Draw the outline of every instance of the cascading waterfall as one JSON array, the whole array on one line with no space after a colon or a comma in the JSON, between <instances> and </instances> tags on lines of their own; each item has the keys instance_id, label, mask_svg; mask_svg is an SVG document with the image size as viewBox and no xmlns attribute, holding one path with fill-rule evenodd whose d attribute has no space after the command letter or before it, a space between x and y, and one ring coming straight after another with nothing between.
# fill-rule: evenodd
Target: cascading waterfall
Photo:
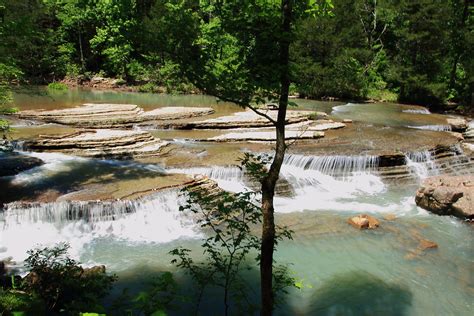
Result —
<instances>
[{"instance_id":1,"label":"cascading waterfall","mask_svg":"<svg viewBox=\"0 0 474 316\"><path fill-rule=\"evenodd\" d=\"M88 223L111 220L115 220L122 217L126 214L135 212L137 205L131 201L126 200L124 201L66 201L46 203L38 203L40 202L31 203L13 202L6 205L5 210L10 217L15 217L18 221L27 222L51 222L60 224L69 221L77 221L82 220Z\"/></svg>"},{"instance_id":2,"label":"cascading waterfall","mask_svg":"<svg viewBox=\"0 0 474 316\"><path fill-rule=\"evenodd\" d=\"M431 114L431 112L427 109L406 109L404 110L401 111L405 113L422 114Z\"/></svg>"},{"instance_id":3,"label":"cascading waterfall","mask_svg":"<svg viewBox=\"0 0 474 316\"><path fill-rule=\"evenodd\" d=\"M418 126L414 125L409 125L408 128L424 130L439 131L452 131L452 129L451 125L422 125Z\"/></svg>"},{"instance_id":4,"label":"cascading waterfall","mask_svg":"<svg viewBox=\"0 0 474 316\"><path fill-rule=\"evenodd\" d=\"M12 145L14 150L19 151L25 151L26 149L25 145L25 141L21 140L15 140L11 142Z\"/></svg>"},{"instance_id":5,"label":"cascading waterfall","mask_svg":"<svg viewBox=\"0 0 474 316\"><path fill-rule=\"evenodd\" d=\"M426 150L424 151L407 153L405 156L406 165L409 167L411 173L415 175L420 179L424 179L429 176L438 174L438 170L434 161L432 155L431 151Z\"/></svg>"},{"instance_id":6,"label":"cascading waterfall","mask_svg":"<svg viewBox=\"0 0 474 316\"><path fill-rule=\"evenodd\" d=\"M196 231L193 220L184 216L179 211L179 205L184 204L184 197L176 190L168 190L133 201L95 202L69 202L47 203L43 204L35 203L31 205L16 203L9 204L4 211L0 212L0 253L5 252L15 260L22 261L25 257L26 251L38 245L49 246L61 241L70 243L73 255L78 256L86 245L98 239L110 238L119 239L129 242L164 243L183 238L196 238L200 236Z\"/></svg>"},{"instance_id":7,"label":"cascading waterfall","mask_svg":"<svg viewBox=\"0 0 474 316\"><path fill-rule=\"evenodd\" d=\"M367 155L361 156L319 156L287 155L282 166L281 173L288 182L297 187L295 196L291 198L277 197L275 201L275 208L277 212L290 212L308 210L322 210L378 212L382 209L373 204L359 201L361 196L372 196L384 192L386 187L380 178L372 172L377 169L379 161L378 156ZM385 210L392 210L394 205L390 203Z\"/></svg>"},{"instance_id":8,"label":"cascading waterfall","mask_svg":"<svg viewBox=\"0 0 474 316\"><path fill-rule=\"evenodd\" d=\"M377 168L379 163L379 157L372 155L350 156L337 155L329 156L315 156L293 155L286 155L284 160L283 165L297 168L303 170L315 170L327 175L347 177L354 173L361 172L370 172Z\"/></svg>"}]
</instances>

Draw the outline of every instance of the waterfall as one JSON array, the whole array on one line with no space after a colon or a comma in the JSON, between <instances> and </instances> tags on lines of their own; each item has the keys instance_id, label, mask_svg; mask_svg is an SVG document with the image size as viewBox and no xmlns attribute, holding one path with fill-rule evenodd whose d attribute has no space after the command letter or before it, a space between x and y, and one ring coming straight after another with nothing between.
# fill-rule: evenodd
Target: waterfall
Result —
<instances>
[{"instance_id":1,"label":"waterfall","mask_svg":"<svg viewBox=\"0 0 474 316\"><path fill-rule=\"evenodd\" d=\"M37 202L31 203L13 202L5 205L5 210L9 217L15 217L17 221L26 222L51 222L60 224L69 221L75 221L82 220L86 222L95 222L111 220L115 220L122 217L126 214L131 213L136 211L137 207L136 203L129 201L61 201L63 202L41 203Z\"/></svg>"},{"instance_id":2,"label":"waterfall","mask_svg":"<svg viewBox=\"0 0 474 316\"><path fill-rule=\"evenodd\" d=\"M409 168L411 173L415 175L420 179L424 179L428 177L428 176L437 175L439 172L434 161L432 156L432 152L428 150L423 151L406 153L405 157L406 164Z\"/></svg>"},{"instance_id":3,"label":"waterfall","mask_svg":"<svg viewBox=\"0 0 474 316\"><path fill-rule=\"evenodd\" d=\"M372 204L360 201L360 196L369 196L378 195L386 190L386 186L374 171L378 168L379 160L378 156L365 155L359 156L310 156L290 154L285 157L281 171L282 176L295 187L296 196L292 198L275 197L275 211L280 212L291 212L307 210L360 211L364 212L371 211L379 212L381 208L377 209Z\"/></svg>"},{"instance_id":4,"label":"waterfall","mask_svg":"<svg viewBox=\"0 0 474 316\"><path fill-rule=\"evenodd\" d=\"M427 125L413 126L409 125L411 126L407 126L408 128L424 130L439 131L452 131L452 127L449 125Z\"/></svg>"},{"instance_id":5,"label":"waterfall","mask_svg":"<svg viewBox=\"0 0 474 316\"><path fill-rule=\"evenodd\" d=\"M403 110L401 111L405 113L422 114L431 114L431 113L428 109L424 108L422 109L409 109Z\"/></svg>"},{"instance_id":6,"label":"waterfall","mask_svg":"<svg viewBox=\"0 0 474 316\"><path fill-rule=\"evenodd\" d=\"M12 145L14 150L19 151L26 151L27 149L25 145L25 141L21 140L15 140L11 142Z\"/></svg>"},{"instance_id":7,"label":"waterfall","mask_svg":"<svg viewBox=\"0 0 474 316\"><path fill-rule=\"evenodd\" d=\"M38 245L49 246L61 241L67 242L71 244L73 254L79 256L83 248L95 240L111 238L123 240L127 242L166 243L181 238L196 238L200 236L195 230L194 221L190 218L179 212L179 206L184 203L184 197L176 190L167 190L133 201L93 202L63 202L42 204L38 203L29 204L13 203L7 205L5 210L0 212L0 257L4 256L3 252L17 260L22 261L25 257L26 251Z\"/></svg>"},{"instance_id":8,"label":"waterfall","mask_svg":"<svg viewBox=\"0 0 474 316\"><path fill-rule=\"evenodd\" d=\"M304 170L315 170L327 175L347 177L354 173L361 172L369 172L375 170L378 166L380 157L372 155L350 156L337 155L329 156L309 156L292 154L286 155L284 160L283 165L297 168L304 172Z\"/></svg>"}]
</instances>

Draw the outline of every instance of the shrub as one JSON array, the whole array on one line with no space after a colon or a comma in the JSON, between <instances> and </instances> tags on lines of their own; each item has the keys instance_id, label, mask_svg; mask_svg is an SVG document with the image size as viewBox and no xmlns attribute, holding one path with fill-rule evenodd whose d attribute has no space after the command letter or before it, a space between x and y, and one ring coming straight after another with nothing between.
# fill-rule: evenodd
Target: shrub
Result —
<instances>
[{"instance_id":1,"label":"shrub","mask_svg":"<svg viewBox=\"0 0 474 316\"><path fill-rule=\"evenodd\" d=\"M30 269L30 273L25 279L23 286L27 292L38 296L45 304L49 311L58 312L65 310L69 312L78 312L86 310L103 311L99 301L108 294L116 277L107 275L104 268L94 268L87 270L82 269L78 262L68 257L67 252L69 248L68 244L60 243L54 247L37 249L28 251L29 256L25 261L26 267Z\"/></svg>"},{"instance_id":2,"label":"shrub","mask_svg":"<svg viewBox=\"0 0 474 316\"><path fill-rule=\"evenodd\" d=\"M13 313L18 311L27 312L32 314L44 314L44 311L42 307L41 301L36 297L23 292L9 289L10 290L5 290L0 287L0 315L9 315Z\"/></svg>"},{"instance_id":3,"label":"shrub","mask_svg":"<svg viewBox=\"0 0 474 316\"><path fill-rule=\"evenodd\" d=\"M58 82L51 82L53 83L49 83L47 87L51 90L62 91L68 90L68 86L66 84Z\"/></svg>"}]
</instances>

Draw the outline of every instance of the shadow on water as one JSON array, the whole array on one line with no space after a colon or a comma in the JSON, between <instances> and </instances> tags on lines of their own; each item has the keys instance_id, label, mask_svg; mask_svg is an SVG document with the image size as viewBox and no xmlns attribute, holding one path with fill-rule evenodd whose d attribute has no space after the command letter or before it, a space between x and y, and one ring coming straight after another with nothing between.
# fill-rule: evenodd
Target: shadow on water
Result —
<instances>
[{"instance_id":1,"label":"shadow on water","mask_svg":"<svg viewBox=\"0 0 474 316\"><path fill-rule=\"evenodd\" d=\"M404 286L392 283L388 283L381 279L369 273L362 271L354 271L336 275L328 280L312 294L311 301L308 307L308 315L372 315L399 316L408 315L410 307L412 303L412 294L410 290Z\"/></svg>"},{"instance_id":2,"label":"shadow on water","mask_svg":"<svg viewBox=\"0 0 474 316\"><path fill-rule=\"evenodd\" d=\"M165 174L163 169L155 165L142 164L131 161L103 160L88 159L86 160L72 160L61 164L60 170L50 172L41 166L24 172L12 177L0 177L0 204L24 199L29 200L34 200L39 197L46 191L51 190L56 191L61 194L65 194L79 189L85 184L91 185L96 184L109 184L120 181L127 180L134 180L158 177ZM17 183L16 178L18 176L26 178L21 183Z\"/></svg>"},{"instance_id":3,"label":"shadow on water","mask_svg":"<svg viewBox=\"0 0 474 316\"><path fill-rule=\"evenodd\" d=\"M166 315L174 316L183 315L224 315L223 288L207 286L200 301L198 314L196 312L196 306L198 294L198 289L195 282L189 275L185 274L181 271L173 271L173 276L177 283L177 291L171 304L171 308L166 310ZM150 288L151 280L164 272L148 267L136 267L133 271L121 273L111 293L104 303L108 311L107 315L128 315L131 310L130 300L124 300L120 297L125 288L133 298L139 292ZM245 272L243 278L245 282L238 288L245 291L246 297L243 297L237 294L231 297L229 311L229 315L259 315L260 292L259 271L257 267ZM295 314L287 299L283 299L283 293L278 300L279 304L274 314L277 315L293 315ZM120 308L111 311L112 304L117 303L118 299L122 303ZM134 310L134 315L138 315L137 310Z\"/></svg>"}]
</instances>

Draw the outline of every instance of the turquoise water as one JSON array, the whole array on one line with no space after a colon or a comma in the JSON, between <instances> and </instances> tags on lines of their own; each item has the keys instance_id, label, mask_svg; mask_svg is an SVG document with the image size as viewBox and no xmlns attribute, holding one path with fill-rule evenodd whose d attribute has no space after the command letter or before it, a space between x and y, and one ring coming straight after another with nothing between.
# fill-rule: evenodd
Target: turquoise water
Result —
<instances>
[{"instance_id":1,"label":"turquoise water","mask_svg":"<svg viewBox=\"0 0 474 316\"><path fill-rule=\"evenodd\" d=\"M416 177L411 181L403 184L388 183L368 169L362 168L343 177L289 165L283 167L283 173L297 193L291 197L278 197L276 201L277 222L288 226L295 231L293 240L279 243L276 259L278 263L288 264L292 275L305 285L301 290L293 289L278 311L279 315L471 315L473 311L474 293L474 231L472 225L458 219L433 215L417 207L414 202L414 195L420 179ZM26 250L37 244L51 245L59 241L71 242L73 256L87 265L105 264L110 272L116 273L121 278L114 294L124 287L135 289L144 287L154 274L164 271L176 271L167 252L181 244L194 250L198 258L203 256L199 246L204 235L188 217L179 214L178 206L182 201L175 190L149 197L135 206L135 212L128 214L118 214L112 219L106 216L88 220L81 218L66 220L60 216L64 210L61 205L50 205L48 209L50 216L45 216L46 207L26 210L6 211L0 213L0 258L11 256L19 262L24 258ZM72 89L61 95L15 94L15 100L20 109L72 107L85 102L105 102L134 103L148 109L160 106L213 106L223 115L239 109L233 105L216 103L214 98L206 96L175 96ZM93 181L96 176L110 173L119 175L126 170L136 174L151 172L166 173L166 166L155 163L143 165L117 165L112 161L89 162L75 157L54 157L41 154L52 161L45 166L6 180L24 185L24 189L47 186L68 189L67 177L74 174L81 182ZM374 131L382 125L404 126L411 122L415 125L433 125L443 121L445 117L424 113L420 109L397 105L376 104L350 105L301 100L301 108L324 110L339 118L351 118L368 128L373 125ZM176 165L167 172L200 173L207 174L228 190L239 190L247 187L239 174L228 168L211 169L207 168L191 169L192 162L186 161L181 169ZM381 227L372 231L360 231L347 224L348 217L361 213L368 213L380 219ZM221 293L210 288L203 303L203 315L218 315L222 313ZM248 275L253 301L258 301L257 267ZM190 280L177 272L178 282L182 284L183 294L192 295ZM171 311L172 315L188 315L191 306L190 302L178 303L182 310ZM424 239L438 243L438 248L422 250L419 243ZM417 112L403 112L414 108ZM85 173L95 168L97 172Z\"/></svg>"}]
</instances>

